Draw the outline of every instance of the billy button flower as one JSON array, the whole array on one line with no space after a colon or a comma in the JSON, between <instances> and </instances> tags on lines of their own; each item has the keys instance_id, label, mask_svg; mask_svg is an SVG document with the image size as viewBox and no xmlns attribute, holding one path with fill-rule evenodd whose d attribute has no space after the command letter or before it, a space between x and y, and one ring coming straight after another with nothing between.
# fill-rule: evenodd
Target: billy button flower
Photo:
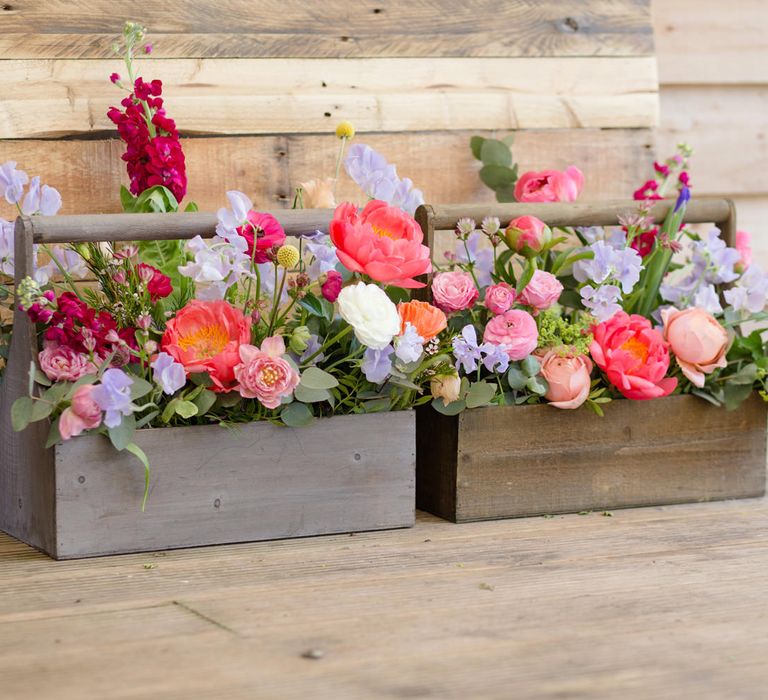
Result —
<instances>
[{"instance_id":1,"label":"billy button flower","mask_svg":"<svg viewBox=\"0 0 768 700\"><path fill-rule=\"evenodd\" d=\"M294 268L298 263L300 259L300 255L299 251L294 245L287 244L280 247L277 252L276 260L279 265L289 270Z\"/></svg>"},{"instance_id":2,"label":"billy button flower","mask_svg":"<svg viewBox=\"0 0 768 700\"><path fill-rule=\"evenodd\" d=\"M335 131L336 135L339 139L352 139L355 135L355 131L354 127L351 122L344 120L338 124Z\"/></svg>"}]
</instances>

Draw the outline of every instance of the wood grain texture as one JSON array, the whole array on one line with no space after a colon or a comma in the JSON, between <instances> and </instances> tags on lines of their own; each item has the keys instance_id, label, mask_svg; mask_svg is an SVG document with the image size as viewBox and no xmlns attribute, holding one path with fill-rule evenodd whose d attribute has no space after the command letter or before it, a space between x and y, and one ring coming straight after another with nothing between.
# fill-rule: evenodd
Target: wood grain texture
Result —
<instances>
[{"instance_id":1,"label":"wood grain texture","mask_svg":"<svg viewBox=\"0 0 768 700\"><path fill-rule=\"evenodd\" d=\"M295 186L314 178L333 176L339 141L330 134L322 135L193 138L183 140L189 180L188 198L197 202L202 211L215 211L226 204L225 192L233 188L247 193L259 208L289 207ZM584 198L628 198L651 168L653 139L649 130L606 130L578 129L563 131L518 131L513 150L521 170L566 167L576 162L586 175ZM31 175L41 174L44 181L60 190L63 198L62 214L121 212L119 186L128 182L120 156L125 147L119 140L65 141L14 140L0 142L0 162L13 159ZM423 191L426 201L445 203L493 201L493 193L479 181L479 165L470 152L469 141L472 131L362 134L357 138L378 150L397 167L399 176L411 178ZM362 203L365 198L358 187L343 173L337 191L338 200ZM2 199L0 216L15 218L15 210Z\"/></svg>"},{"instance_id":2,"label":"wood grain texture","mask_svg":"<svg viewBox=\"0 0 768 700\"><path fill-rule=\"evenodd\" d=\"M761 0L743 0L729 5L713 0L656 0L653 4L653 22L661 82L667 85L676 84L767 84L766 65L768 61L768 4Z\"/></svg>"},{"instance_id":3,"label":"wood grain texture","mask_svg":"<svg viewBox=\"0 0 768 700\"><path fill-rule=\"evenodd\" d=\"M449 7L431 0L361 0L352 4L341 0L327 0L321 5L293 0L217 0L215 7L202 0L187 0L179 12L179 3L137 3L142 8L133 12L150 31L154 57L173 58L224 57L307 58L460 56L465 57L525 56L612 56L649 55L654 51L648 0L584 0L564 6L556 0L476 0L471 3L452 3ZM16 0L0 8L0 58L111 58L111 43L122 28L112 0Z\"/></svg>"},{"instance_id":4,"label":"wood grain texture","mask_svg":"<svg viewBox=\"0 0 768 700\"><path fill-rule=\"evenodd\" d=\"M609 518L596 514L455 525L423 516L415 529L211 548L57 563L0 534L0 664L4 697L43 700L103 700L109 698L184 700L250 700L257 698L360 700L425 697L446 699L526 700L688 698L762 700L767 679L768 619L763 612L768 540L768 503L763 500L618 511ZM301 657L309 648L324 651L322 660Z\"/></svg>"},{"instance_id":5,"label":"wood grain texture","mask_svg":"<svg viewBox=\"0 0 768 700\"><path fill-rule=\"evenodd\" d=\"M455 482L446 484L447 467L434 461L431 451L417 451L417 478L425 482L419 489L440 493L455 487L455 510L435 513L458 522L483 519L748 497L765 493L767 406L755 395L733 413L718 409L695 397L677 396L658 400L651 405L624 400L611 403L602 419L590 414L559 411L548 406L498 407L469 410L450 420L434 430L432 440L440 440L443 431L455 432L458 447L455 458ZM512 424L521 439L510 441L506 429ZM434 507L432 501L418 500L417 508Z\"/></svg>"},{"instance_id":6,"label":"wood grain texture","mask_svg":"<svg viewBox=\"0 0 768 700\"><path fill-rule=\"evenodd\" d=\"M342 119L350 119L359 131L419 131L437 129L606 128L649 127L657 123L658 102L655 60L651 57L543 58L438 58L430 60L386 58L358 59L158 59L151 64L151 77L162 79L169 112L185 133L212 134L307 133L326 131ZM0 75L0 91L6 96L0 105L0 138L50 137L113 130L106 114L108 107L119 102L120 94L107 78L115 68L114 60L7 60ZM148 76L149 66L141 69Z\"/></svg>"}]
</instances>

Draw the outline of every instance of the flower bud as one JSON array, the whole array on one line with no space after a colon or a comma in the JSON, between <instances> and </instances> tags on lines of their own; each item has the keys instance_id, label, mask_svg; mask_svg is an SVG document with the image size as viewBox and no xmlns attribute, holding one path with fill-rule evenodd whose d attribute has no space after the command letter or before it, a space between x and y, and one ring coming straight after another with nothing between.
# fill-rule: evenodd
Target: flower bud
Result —
<instances>
[{"instance_id":1,"label":"flower bud","mask_svg":"<svg viewBox=\"0 0 768 700\"><path fill-rule=\"evenodd\" d=\"M441 398L445 406L459 399L461 383L458 373L453 372L450 374L443 374L437 375L431 379L430 386L430 391L434 399Z\"/></svg>"},{"instance_id":2,"label":"flower bud","mask_svg":"<svg viewBox=\"0 0 768 700\"><path fill-rule=\"evenodd\" d=\"M150 314L143 314L138 317L136 322L138 329L145 330L149 329L152 320Z\"/></svg>"},{"instance_id":3,"label":"flower bud","mask_svg":"<svg viewBox=\"0 0 768 700\"><path fill-rule=\"evenodd\" d=\"M300 326L295 328L289 341L289 348L295 353L300 355L307 349L311 334L307 326Z\"/></svg>"}]
</instances>

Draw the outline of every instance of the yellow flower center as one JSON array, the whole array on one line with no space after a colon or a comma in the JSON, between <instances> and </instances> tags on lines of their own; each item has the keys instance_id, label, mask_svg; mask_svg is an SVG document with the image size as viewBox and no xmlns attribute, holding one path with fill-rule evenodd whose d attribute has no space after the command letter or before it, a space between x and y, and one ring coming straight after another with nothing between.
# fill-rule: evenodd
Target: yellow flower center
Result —
<instances>
[{"instance_id":1,"label":"yellow flower center","mask_svg":"<svg viewBox=\"0 0 768 700\"><path fill-rule=\"evenodd\" d=\"M223 351L227 344L229 339L227 332L224 326L216 324L216 325L201 326L194 332L179 339L179 346L185 351L191 350L199 359L208 359L217 355Z\"/></svg>"},{"instance_id":2,"label":"yellow flower center","mask_svg":"<svg viewBox=\"0 0 768 700\"><path fill-rule=\"evenodd\" d=\"M621 349L624 350L630 354L642 364L646 362L648 355L648 346L636 338L631 338L621 345Z\"/></svg>"},{"instance_id":3,"label":"yellow flower center","mask_svg":"<svg viewBox=\"0 0 768 700\"><path fill-rule=\"evenodd\" d=\"M373 231L381 238L386 237L392 239L396 238L392 232L388 230L372 224Z\"/></svg>"},{"instance_id":4,"label":"yellow flower center","mask_svg":"<svg viewBox=\"0 0 768 700\"><path fill-rule=\"evenodd\" d=\"M275 368L271 367L267 367L262 370L261 374L261 378L264 384L271 387L278 381L279 377L279 372Z\"/></svg>"}]
</instances>

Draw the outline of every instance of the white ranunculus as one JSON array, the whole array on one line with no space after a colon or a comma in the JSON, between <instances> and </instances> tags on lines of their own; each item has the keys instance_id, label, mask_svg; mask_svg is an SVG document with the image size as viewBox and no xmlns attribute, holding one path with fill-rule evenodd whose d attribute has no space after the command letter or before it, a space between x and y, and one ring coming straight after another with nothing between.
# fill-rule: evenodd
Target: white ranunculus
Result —
<instances>
[{"instance_id":1,"label":"white ranunculus","mask_svg":"<svg viewBox=\"0 0 768 700\"><path fill-rule=\"evenodd\" d=\"M343 288L337 298L340 316L353 327L355 335L362 344L373 349L380 350L387 346L400 331L400 318L395 305L381 288L375 285L358 282L357 284Z\"/></svg>"}]
</instances>

